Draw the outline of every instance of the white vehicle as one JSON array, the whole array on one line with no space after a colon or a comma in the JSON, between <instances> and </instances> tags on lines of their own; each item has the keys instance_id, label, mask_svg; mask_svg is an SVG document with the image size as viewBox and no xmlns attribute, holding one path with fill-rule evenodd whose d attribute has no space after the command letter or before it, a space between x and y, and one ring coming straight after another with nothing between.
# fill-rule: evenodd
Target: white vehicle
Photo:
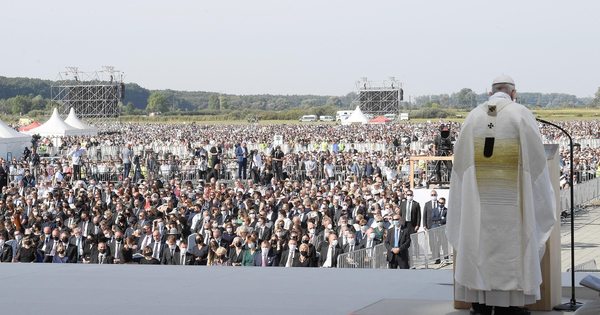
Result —
<instances>
[{"instance_id":1,"label":"white vehicle","mask_svg":"<svg viewBox=\"0 0 600 315\"><path fill-rule=\"evenodd\" d=\"M400 116L400 120L409 120L409 114L407 113L401 113Z\"/></svg>"},{"instance_id":2,"label":"white vehicle","mask_svg":"<svg viewBox=\"0 0 600 315\"><path fill-rule=\"evenodd\" d=\"M342 121L348 118L352 114L352 110L347 110L343 111L337 111L336 114L336 121Z\"/></svg>"},{"instance_id":3,"label":"white vehicle","mask_svg":"<svg viewBox=\"0 0 600 315\"><path fill-rule=\"evenodd\" d=\"M385 114L384 117L392 120L395 120L397 115L392 113L390 114Z\"/></svg>"},{"instance_id":4,"label":"white vehicle","mask_svg":"<svg viewBox=\"0 0 600 315\"><path fill-rule=\"evenodd\" d=\"M325 115L324 116L320 116L319 119L321 121L326 122L330 122L334 121L334 117L333 116Z\"/></svg>"},{"instance_id":5,"label":"white vehicle","mask_svg":"<svg viewBox=\"0 0 600 315\"><path fill-rule=\"evenodd\" d=\"M301 117L299 121L302 122L313 122L317 121L318 118L317 115L305 115Z\"/></svg>"}]
</instances>

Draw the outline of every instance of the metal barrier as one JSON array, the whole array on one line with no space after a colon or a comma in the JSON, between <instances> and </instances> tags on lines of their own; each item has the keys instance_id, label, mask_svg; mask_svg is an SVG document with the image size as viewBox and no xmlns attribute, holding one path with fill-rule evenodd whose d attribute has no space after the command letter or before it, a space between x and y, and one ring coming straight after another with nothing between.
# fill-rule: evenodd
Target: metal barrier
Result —
<instances>
[{"instance_id":1,"label":"metal barrier","mask_svg":"<svg viewBox=\"0 0 600 315\"><path fill-rule=\"evenodd\" d=\"M388 265L386 257L387 252L385 244L379 244L371 248L365 248L342 254L338 256L337 267L340 268L352 268L375 269L386 269Z\"/></svg>"},{"instance_id":2,"label":"metal barrier","mask_svg":"<svg viewBox=\"0 0 600 315\"><path fill-rule=\"evenodd\" d=\"M409 261L411 268L423 267L427 268L437 260L442 260L449 256L452 251L452 248L447 239L445 225L428 230L415 233L411 235L411 244L409 248Z\"/></svg>"},{"instance_id":3,"label":"metal barrier","mask_svg":"<svg viewBox=\"0 0 600 315\"><path fill-rule=\"evenodd\" d=\"M585 262L574 266L574 270L577 272L595 272L600 271L597 266L595 259L591 259L593 260L587 261ZM567 272L571 271L570 267L568 270L567 268Z\"/></svg>"},{"instance_id":4,"label":"metal barrier","mask_svg":"<svg viewBox=\"0 0 600 315\"><path fill-rule=\"evenodd\" d=\"M596 178L574 185L574 203L575 207L579 207L584 204L600 196L600 178ZM560 190L560 210L562 211L570 209L570 192L569 188Z\"/></svg>"}]
</instances>

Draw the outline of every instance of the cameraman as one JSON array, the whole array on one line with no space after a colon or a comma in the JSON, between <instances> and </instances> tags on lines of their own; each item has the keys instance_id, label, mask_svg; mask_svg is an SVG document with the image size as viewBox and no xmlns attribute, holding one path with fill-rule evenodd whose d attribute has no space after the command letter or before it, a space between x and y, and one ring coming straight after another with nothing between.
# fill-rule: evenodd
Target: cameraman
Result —
<instances>
[{"instance_id":1,"label":"cameraman","mask_svg":"<svg viewBox=\"0 0 600 315\"><path fill-rule=\"evenodd\" d=\"M434 151L437 156L453 156L453 143L455 139L452 137L449 126L445 124L440 124L440 132L436 136L434 140ZM444 160L442 161L436 161L436 174L438 184L442 181L441 168L442 164L445 165L446 171L447 169L448 179L449 182L449 177L451 173L452 167L452 161L448 160Z\"/></svg>"}]
</instances>

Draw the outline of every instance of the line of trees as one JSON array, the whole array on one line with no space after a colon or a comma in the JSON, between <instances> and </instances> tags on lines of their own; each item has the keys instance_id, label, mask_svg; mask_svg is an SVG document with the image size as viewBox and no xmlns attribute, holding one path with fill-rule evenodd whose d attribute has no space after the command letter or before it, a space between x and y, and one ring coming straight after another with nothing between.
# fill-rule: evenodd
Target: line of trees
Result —
<instances>
[{"instance_id":1,"label":"line of trees","mask_svg":"<svg viewBox=\"0 0 600 315\"><path fill-rule=\"evenodd\" d=\"M551 108L568 107L599 106L600 99L600 87L595 98L599 100L597 103L590 98L579 98L574 95L562 93L543 93L519 92L517 97L519 103L533 107ZM476 106L486 101L489 96L485 93L477 93L468 88L463 88L458 92L450 94L446 94L419 96L415 100L415 106L420 107L443 106L441 107L468 109Z\"/></svg>"},{"instance_id":2,"label":"line of trees","mask_svg":"<svg viewBox=\"0 0 600 315\"><path fill-rule=\"evenodd\" d=\"M125 87L125 98L120 106L123 113L129 115L143 114L151 112L172 113L184 113L188 114L212 112L231 113L245 110L258 111L287 111L297 109L306 114L332 114L338 109L348 109L353 107L352 103L356 98L356 93L350 93L340 96L298 95L238 95L199 91L151 90L146 89L134 83L128 83ZM9 78L0 76L0 111L9 114L29 114L47 111L56 105L51 100L51 87L57 83L49 80L22 78ZM467 109L472 108L486 100L488 96L483 93L477 93L468 88L464 88L459 91L451 94L428 95L416 97L413 104L402 103L403 108L448 108ZM574 95L559 93L519 93L519 102L534 107L557 107L600 106L600 87L593 98L578 98Z\"/></svg>"}]
</instances>

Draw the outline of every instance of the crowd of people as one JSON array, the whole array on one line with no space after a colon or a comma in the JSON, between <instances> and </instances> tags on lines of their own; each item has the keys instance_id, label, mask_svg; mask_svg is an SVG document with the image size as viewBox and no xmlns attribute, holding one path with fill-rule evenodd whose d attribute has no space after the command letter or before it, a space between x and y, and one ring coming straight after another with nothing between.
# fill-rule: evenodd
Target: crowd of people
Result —
<instances>
[{"instance_id":1,"label":"crowd of people","mask_svg":"<svg viewBox=\"0 0 600 315\"><path fill-rule=\"evenodd\" d=\"M443 225L446 211L445 202L430 186L443 184L447 179L436 178L436 162L416 162L413 183L409 177L409 159L414 156L433 156L439 153L436 145L440 122L431 123L351 126L325 125L210 125L184 124L179 126L119 124L101 126L102 134L91 137L65 137L58 144L48 139L40 139L38 147L26 151L20 159L0 160L0 262L99 263L314 267L336 267L339 254L384 244L390 268L409 268L408 251L411 233ZM597 176L600 147L579 144L575 151L575 165L577 182ZM580 139L599 139L597 121L560 123ZM431 190L431 200L413 200L411 185ZM560 134L543 126L542 134L548 141L561 141ZM568 149L561 149L561 166L568 179L569 162ZM58 148L56 157L40 155L44 146ZM446 122L445 126L454 134L460 129L459 124ZM283 135L283 143L273 144L273 135ZM364 142L382 146L365 147ZM175 153L167 148L180 148Z\"/></svg>"}]
</instances>

